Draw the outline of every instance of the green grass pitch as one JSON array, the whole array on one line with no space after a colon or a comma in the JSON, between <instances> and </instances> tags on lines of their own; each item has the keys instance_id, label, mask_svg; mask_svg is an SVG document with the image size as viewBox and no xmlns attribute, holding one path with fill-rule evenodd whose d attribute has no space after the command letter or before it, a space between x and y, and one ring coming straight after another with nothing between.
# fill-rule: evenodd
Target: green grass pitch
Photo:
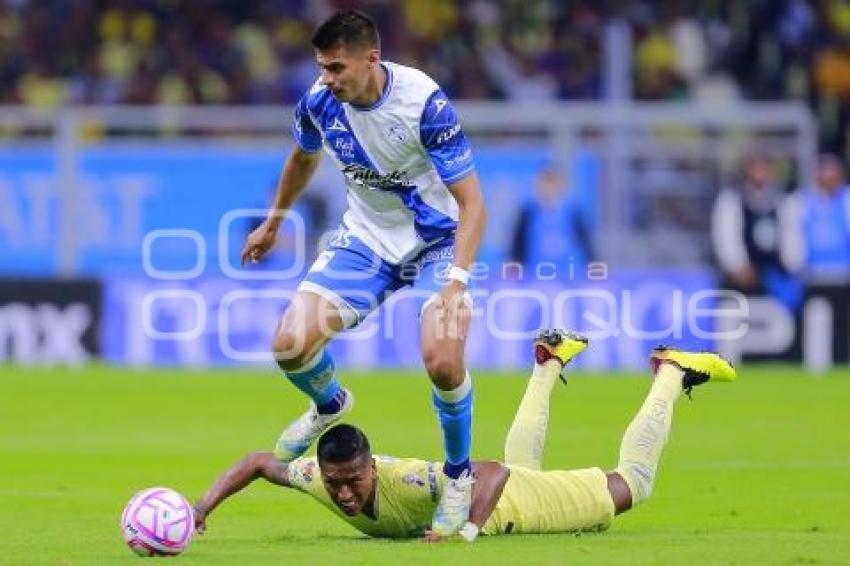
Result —
<instances>
[{"instance_id":1,"label":"green grass pitch","mask_svg":"<svg viewBox=\"0 0 850 566\"><path fill-rule=\"evenodd\" d=\"M741 369L739 382L698 387L693 402L681 398L652 500L616 519L609 532L590 535L484 537L472 545L458 541L431 546L420 543L367 540L302 494L255 483L211 515L207 535L197 538L176 563L189 565L276 564L439 564L443 563L522 564L850 564L850 420L847 409L850 381L844 370L823 378L808 378L796 369L762 367ZM117 521L124 504L137 489L158 485L172 486L194 499L232 462L249 451L269 448L282 426L305 407L301 394L271 372L132 371L98 367L79 370L0 368L0 564L137 564L139 560L124 547ZM546 463L548 469L614 465L621 433L642 400L650 381L647 376L626 375L604 378L576 375L567 387L555 387ZM426 377L417 373L343 372L343 379L358 395L352 421L369 432L376 452L439 459L441 448ZM476 382L474 457L500 459L503 439L525 385L524 375L479 373Z\"/></svg>"}]
</instances>

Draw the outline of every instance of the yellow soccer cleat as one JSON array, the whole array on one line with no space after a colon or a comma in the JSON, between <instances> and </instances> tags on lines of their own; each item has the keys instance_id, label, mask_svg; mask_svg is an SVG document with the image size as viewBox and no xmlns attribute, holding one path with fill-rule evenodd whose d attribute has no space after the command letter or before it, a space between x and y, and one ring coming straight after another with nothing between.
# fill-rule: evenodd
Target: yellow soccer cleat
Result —
<instances>
[{"instance_id":1,"label":"yellow soccer cleat","mask_svg":"<svg viewBox=\"0 0 850 566\"><path fill-rule=\"evenodd\" d=\"M588 342L587 338L574 333L562 330L541 330L535 338L534 346L535 358L536 363L542 365L551 360L556 360L561 366L562 370L570 361L587 348ZM563 373L559 376L566 383Z\"/></svg>"},{"instance_id":2,"label":"yellow soccer cleat","mask_svg":"<svg viewBox=\"0 0 850 566\"><path fill-rule=\"evenodd\" d=\"M669 362L676 365L685 372L683 380L683 388L686 394L690 395L692 388L709 381L722 382L730 382L735 380L737 376L732 364L717 354L710 352L689 352L665 346L657 346L650 355L650 364L653 375L657 372L661 362Z\"/></svg>"}]
</instances>

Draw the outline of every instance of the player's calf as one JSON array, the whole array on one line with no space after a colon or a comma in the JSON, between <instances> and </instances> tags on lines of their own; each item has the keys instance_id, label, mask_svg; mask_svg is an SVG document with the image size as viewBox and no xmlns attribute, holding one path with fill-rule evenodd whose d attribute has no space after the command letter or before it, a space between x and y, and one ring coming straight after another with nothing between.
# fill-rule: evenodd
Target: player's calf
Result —
<instances>
[{"instance_id":1,"label":"player's calf","mask_svg":"<svg viewBox=\"0 0 850 566\"><path fill-rule=\"evenodd\" d=\"M692 387L711 381L733 381L737 376L731 364L716 354L709 352L688 352L666 347L657 347L650 355L650 365L655 378L646 399L635 417L626 429L621 445L619 462L615 472L627 483L631 496L631 505L635 505L649 498L652 494L659 461L670 432L674 404L683 391L689 394Z\"/></svg>"},{"instance_id":2,"label":"player's calf","mask_svg":"<svg viewBox=\"0 0 850 566\"><path fill-rule=\"evenodd\" d=\"M340 324L338 311L328 313L332 306L330 302L317 295L303 293L296 296L284 315L273 345L275 357L288 380L311 399L311 405L307 412L290 424L281 434L275 446L275 456L282 461L290 461L302 455L324 430L341 419L353 407L353 399L350 393L342 387L335 375L335 362L324 346L335 329L327 326L334 321ZM315 310L311 316L309 309L311 305Z\"/></svg>"},{"instance_id":3,"label":"player's calf","mask_svg":"<svg viewBox=\"0 0 850 566\"><path fill-rule=\"evenodd\" d=\"M432 521L432 531L439 536L448 536L457 533L468 520L472 497L472 483L470 454L473 396L472 380L463 366L462 349L459 354L451 347L442 350L425 345L423 356L429 375L434 385L432 399L442 430L446 459L443 469L445 475L444 488Z\"/></svg>"},{"instance_id":4,"label":"player's calf","mask_svg":"<svg viewBox=\"0 0 850 566\"><path fill-rule=\"evenodd\" d=\"M315 357L315 351L310 351L311 349L307 347L306 341L303 335L287 330L280 330L276 335L273 341L272 346L273 355L279 367L285 372L298 370L304 367L308 361Z\"/></svg>"}]
</instances>

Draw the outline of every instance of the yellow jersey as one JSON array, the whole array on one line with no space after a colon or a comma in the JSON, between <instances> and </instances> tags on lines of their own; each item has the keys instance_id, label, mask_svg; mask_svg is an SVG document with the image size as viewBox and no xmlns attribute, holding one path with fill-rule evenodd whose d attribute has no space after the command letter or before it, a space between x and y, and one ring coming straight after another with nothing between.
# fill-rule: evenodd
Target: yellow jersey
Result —
<instances>
[{"instance_id":1,"label":"yellow jersey","mask_svg":"<svg viewBox=\"0 0 850 566\"><path fill-rule=\"evenodd\" d=\"M511 474L496 507L482 529L484 534L573 532L583 530L604 530L614 516L614 505L608 492L606 476L599 468L567 471L538 471L509 465ZM295 488L311 496L357 530L369 536L387 538L408 538L421 536L430 526L435 508L442 492L444 477L441 464L417 459L374 456L377 470L377 491L375 499L375 520L363 514L348 516L335 505L324 487L316 457L300 458L289 464L289 482Z\"/></svg>"}]
</instances>

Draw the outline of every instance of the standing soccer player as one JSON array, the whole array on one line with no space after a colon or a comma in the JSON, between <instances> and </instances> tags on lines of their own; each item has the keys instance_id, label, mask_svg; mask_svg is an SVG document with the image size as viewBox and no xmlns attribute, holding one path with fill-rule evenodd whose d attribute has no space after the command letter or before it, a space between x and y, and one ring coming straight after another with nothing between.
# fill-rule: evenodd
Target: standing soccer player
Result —
<instances>
[{"instance_id":1,"label":"standing soccer player","mask_svg":"<svg viewBox=\"0 0 850 566\"><path fill-rule=\"evenodd\" d=\"M342 418L353 407L353 395L339 384L326 344L337 333L358 324L394 291L411 284L421 304L420 316L422 357L433 386L433 402L441 425L444 444L446 485L433 517L432 530L445 536L457 532L468 518L472 491L470 455L473 388L463 357L471 310L471 298L466 287L485 224L485 210L471 152L455 111L438 85L421 71L380 60L380 39L373 20L358 11L345 11L332 16L320 25L312 39L320 72L319 79L297 105L292 132L296 143L281 172L274 204L266 221L249 235L241 260L256 261L273 246L281 219L316 171L322 147L342 172L347 186L348 208L336 236L311 267L282 318L273 343L275 358L289 380L312 400L310 409L285 429L276 444L275 456L286 463L302 455L324 430Z\"/></svg>"}]
</instances>

